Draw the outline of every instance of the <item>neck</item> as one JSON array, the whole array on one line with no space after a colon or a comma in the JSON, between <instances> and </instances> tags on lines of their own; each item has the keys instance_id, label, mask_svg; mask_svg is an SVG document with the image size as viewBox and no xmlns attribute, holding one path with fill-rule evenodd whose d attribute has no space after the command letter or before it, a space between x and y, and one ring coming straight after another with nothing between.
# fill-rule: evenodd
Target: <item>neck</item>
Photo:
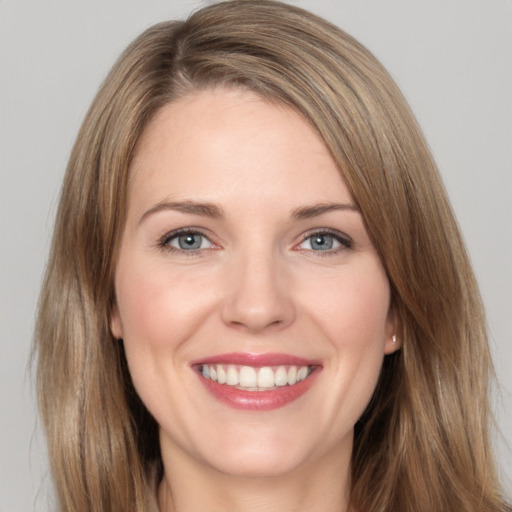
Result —
<instances>
[{"instance_id":1,"label":"neck","mask_svg":"<svg viewBox=\"0 0 512 512\"><path fill-rule=\"evenodd\" d=\"M158 490L159 512L195 512L199 510L207 512L267 512L275 510L285 510L289 512L348 512L350 450L339 449L285 474L266 476L241 476L222 473L193 459L174 452L171 457L166 458L164 452L164 476Z\"/></svg>"}]
</instances>

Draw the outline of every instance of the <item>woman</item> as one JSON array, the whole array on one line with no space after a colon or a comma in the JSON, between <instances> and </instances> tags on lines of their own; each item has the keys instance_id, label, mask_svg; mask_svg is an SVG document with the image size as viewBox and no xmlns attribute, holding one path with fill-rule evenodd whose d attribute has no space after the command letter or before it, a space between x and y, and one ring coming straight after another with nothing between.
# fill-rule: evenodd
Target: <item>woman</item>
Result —
<instances>
[{"instance_id":1,"label":"woman","mask_svg":"<svg viewBox=\"0 0 512 512\"><path fill-rule=\"evenodd\" d=\"M165 23L148 30L129 46L107 78L84 121L67 169L41 301L36 336L39 359L39 396L57 494L62 510L216 510L495 511L504 511L489 444L488 382L491 370L480 297L458 230L432 158L406 103L381 65L358 43L337 28L300 9L274 2L232 1L201 9L186 21Z\"/></svg>"}]
</instances>

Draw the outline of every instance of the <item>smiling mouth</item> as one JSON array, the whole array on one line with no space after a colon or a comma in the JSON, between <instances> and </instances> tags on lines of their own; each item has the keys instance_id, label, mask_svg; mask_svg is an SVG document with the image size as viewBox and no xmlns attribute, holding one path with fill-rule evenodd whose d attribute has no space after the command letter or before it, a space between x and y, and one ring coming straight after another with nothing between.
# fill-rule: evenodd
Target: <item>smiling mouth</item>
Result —
<instances>
[{"instance_id":1,"label":"smiling mouth","mask_svg":"<svg viewBox=\"0 0 512 512\"><path fill-rule=\"evenodd\" d=\"M206 359L193 361L191 365L196 374L207 391L217 400L235 409L253 412L261 412L274 410L290 404L304 395L313 386L322 370L323 366L320 360L306 359L289 354L269 353L258 354L250 353L230 353L211 356Z\"/></svg>"},{"instance_id":2,"label":"smiling mouth","mask_svg":"<svg viewBox=\"0 0 512 512\"><path fill-rule=\"evenodd\" d=\"M310 376L316 366L312 365L290 365L268 366L258 367L241 365L225 364L201 364L197 366L197 370L205 379L233 388L244 391L270 391L286 387L292 387L305 380Z\"/></svg>"}]
</instances>

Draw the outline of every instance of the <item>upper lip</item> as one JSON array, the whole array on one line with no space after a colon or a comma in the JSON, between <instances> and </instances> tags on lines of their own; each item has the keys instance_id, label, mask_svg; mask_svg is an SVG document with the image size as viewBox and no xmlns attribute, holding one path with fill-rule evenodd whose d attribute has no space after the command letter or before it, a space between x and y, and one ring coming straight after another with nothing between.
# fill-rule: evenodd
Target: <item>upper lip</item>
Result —
<instances>
[{"instance_id":1,"label":"upper lip","mask_svg":"<svg viewBox=\"0 0 512 512\"><path fill-rule=\"evenodd\" d=\"M209 364L228 364L237 365L258 367L291 365L298 366L313 366L321 364L318 360L299 357L293 355L280 353L262 353L264 354L235 352L233 353L219 354L196 360L191 363L192 365Z\"/></svg>"}]
</instances>

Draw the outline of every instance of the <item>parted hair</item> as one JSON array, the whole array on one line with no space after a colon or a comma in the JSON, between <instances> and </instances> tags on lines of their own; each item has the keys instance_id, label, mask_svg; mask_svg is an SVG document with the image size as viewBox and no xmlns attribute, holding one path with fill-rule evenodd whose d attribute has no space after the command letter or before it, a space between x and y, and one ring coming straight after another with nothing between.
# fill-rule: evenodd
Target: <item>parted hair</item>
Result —
<instances>
[{"instance_id":1,"label":"parted hair","mask_svg":"<svg viewBox=\"0 0 512 512\"><path fill-rule=\"evenodd\" d=\"M52 245L40 299L35 336L39 404L48 444L49 459L60 510L68 512L147 512L155 509L156 481L162 472L157 426L135 393L127 369L122 342L113 338L109 328L111 310L115 300L113 280L124 220L131 159L144 128L162 106L195 91L218 87L243 87L269 101L290 106L305 117L323 139L364 218L366 228L387 272L403 345L401 350L385 357L379 382L368 408L357 423L351 465L351 506L358 512L505 511L490 444L492 428L488 394L492 371L480 296L457 225L433 159L404 98L382 65L359 43L337 27L297 7L271 1L235 0L204 7L184 21L170 21L151 27L130 44L111 70L89 109L72 150L61 193Z\"/></svg>"}]
</instances>

